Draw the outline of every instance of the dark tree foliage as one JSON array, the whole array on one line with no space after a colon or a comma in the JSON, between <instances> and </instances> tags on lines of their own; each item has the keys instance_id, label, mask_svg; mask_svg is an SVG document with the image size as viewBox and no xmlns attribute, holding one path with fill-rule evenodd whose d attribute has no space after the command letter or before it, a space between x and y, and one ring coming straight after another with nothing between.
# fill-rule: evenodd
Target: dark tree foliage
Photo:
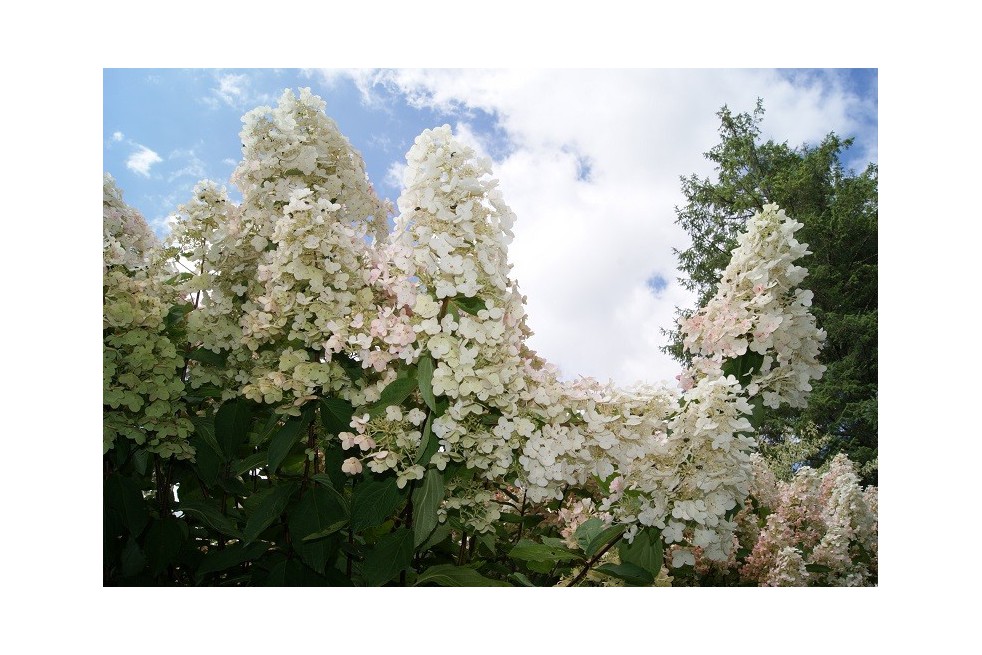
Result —
<instances>
[{"instance_id":1,"label":"dark tree foliage","mask_svg":"<svg viewBox=\"0 0 982 655\"><path fill-rule=\"evenodd\" d=\"M716 286L745 221L769 202L778 204L794 219L804 224L797 236L813 253L800 262L810 270L803 286L814 291L814 315L828 334L821 359L828 369L814 387L807 410L769 410L760 436L764 447L780 443L789 434L798 435L809 422L834 439L805 463L817 467L842 450L861 467L864 484L876 484L877 434L877 223L878 172L875 163L859 174L844 170L840 156L854 142L830 133L816 146L789 147L787 143L761 142L760 127L765 112L760 99L752 114L734 114L725 106L718 112L721 142L704 155L716 166L716 179L701 179L694 175L680 178L687 205L676 209L677 221L691 237L692 247L676 253L683 276L680 283L696 293L701 307L716 293ZM672 342L663 349L681 361L686 361L678 328L666 332ZM692 309L677 308L678 316L690 316Z\"/></svg>"}]
</instances>

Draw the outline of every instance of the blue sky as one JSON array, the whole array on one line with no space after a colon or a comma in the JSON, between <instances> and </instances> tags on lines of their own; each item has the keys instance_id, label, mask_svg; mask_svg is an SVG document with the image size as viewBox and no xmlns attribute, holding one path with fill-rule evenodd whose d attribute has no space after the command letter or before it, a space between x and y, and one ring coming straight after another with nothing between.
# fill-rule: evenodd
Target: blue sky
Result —
<instances>
[{"instance_id":1,"label":"blue sky","mask_svg":"<svg viewBox=\"0 0 982 655\"><path fill-rule=\"evenodd\" d=\"M308 86L326 101L328 113L362 156L379 194L396 201L405 153L421 130L449 122L459 137L491 158L505 198L519 216L511 256L516 277L528 299L533 348L560 366L567 378L582 374L627 384L637 380L671 382L679 367L658 351L664 340L658 329L670 324L676 305L690 305L693 298L678 285L673 248L686 248L687 236L674 225L674 207L682 203L679 175L713 173L701 154L718 142L716 111L725 103L734 111L751 111L758 96L765 101L764 137L796 144L817 142L830 131L856 140L845 161L857 171L878 158L878 75L876 69L699 70L488 70L106 69L103 74L103 167L118 181L127 202L139 209L162 237L166 234L167 217L189 198L194 183L206 177L225 185L240 155L241 114L257 105L274 104L284 89Z\"/></svg>"}]
</instances>

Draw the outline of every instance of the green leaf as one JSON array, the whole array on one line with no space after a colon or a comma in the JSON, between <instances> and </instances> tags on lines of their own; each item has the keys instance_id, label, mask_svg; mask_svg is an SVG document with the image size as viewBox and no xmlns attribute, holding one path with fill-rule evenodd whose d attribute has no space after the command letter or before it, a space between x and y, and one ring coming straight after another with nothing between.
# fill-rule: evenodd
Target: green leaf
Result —
<instances>
[{"instance_id":1,"label":"green leaf","mask_svg":"<svg viewBox=\"0 0 982 655\"><path fill-rule=\"evenodd\" d=\"M413 375L406 377L398 377L385 388L382 392L379 400L367 407L365 411L372 417L376 417L382 415L387 407L394 405L400 405L417 387L417 378Z\"/></svg>"},{"instance_id":2,"label":"green leaf","mask_svg":"<svg viewBox=\"0 0 982 655\"><path fill-rule=\"evenodd\" d=\"M135 537L131 535L122 551L121 558L121 568L120 573L122 577L131 577L141 572L146 564L146 560L137 543Z\"/></svg>"},{"instance_id":3,"label":"green leaf","mask_svg":"<svg viewBox=\"0 0 982 655\"><path fill-rule=\"evenodd\" d=\"M300 418L295 418L286 422L286 423L272 439L268 452L268 470L270 474L274 474L295 444L296 444L306 422Z\"/></svg>"},{"instance_id":4,"label":"green leaf","mask_svg":"<svg viewBox=\"0 0 982 655\"><path fill-rule=\"evenodd\" d=\"M741 385L746 385L749 380L747 378L760 370L764 356L748 349L743 355L726 360L723 364L722 371L725 376L734 375Z\"/></svg>"},{"instance_id":5,"label":"green leaf","mask_svg":"<svg viewBox=\"0 0 982 655\"><path fill-rule=\"evenodd\" d=\"M413 552L413 536L412 531L406 528L401 528L380 537L372 550L367 553L360 567L364 583L368 586L381 586L410 566Z\"/></svg>"},{"instance_id":6,"label":"green leaf","mask_svg":"<svg viewBox=\"0 0 982 655\"><path fill-rule=\"evenodd\" d=\"M356 361L344 352L334 354L332 361L337 362L345 372L348 377L351 381L356 383L364 377L364 371L358 361Z\"/></svg>"},{"instance_id":7,"label":"green leaf","mask_svg":"<svg viewBox=\"0 0 982 655\"><path fill-rule=\"evenodd\" d=\"M221 398L223 394L223 390L219 387L211 384L204 384L197 388L191 388L188 384L186 387L185 396L195 402L197 402L206 398Z\"/></svg>"},{"instance_id":8,"label":"green leaf","mask_svg":"<svg viewBox=\"0 0 982 655\"><path fill-rule=\"evenodd\" d=\"M621 562L635 564L657 577L661 570L663 559L663 545L660 530L650 527L646 527L639 530L632 543L622 541L619 546L619 551Z\"/></svg>"},{"instance_id":9,"label":"green leaf","mask_svg":"<svg viewBox=\"0 0 982 655\"><path fill-rule=\"evenodd\" d=\"M217 440L215 432L215 421L214 417L194 417L191 419L194 426L196 435L220 458L224 458L224 454Z\"/></svg>"},{"instance_id":10,"label":"green leaf","mask_svg":"<svg viewBox=\"0 0 982 655\"><path fill-rule=\"evenodd\" d=\"M318 532L312 533L301 540L305 542L310 542L319 540L335 534L348 524L348 519L344 518L333 523L326 528Z\"/></svg>"},{"instance_id":11,"label":"green leaf","mask_svg":"<svg viewBox=\"0 0 982 655\"><path fill-rule=\"evenodd\" d=\"M173 517L166 517L152 523L148 531L146 541L146 551L151 575L156 576L164 572L168 566L172 565L182 546L186 535L186 527L183 522Z\"/></svg>"},{"instance_id":12,"label":"green leaf","mask_svg":"<svg viewBox=\"0 0 982 655\"><path fill-rule=\"evenodd\" d=\"M194 309L192 304L187 303L182 303L170 307L165 319L165 325L168 330L184 319L187 314Z\"/></svg>"},{"instance_id":13,"label":"green leaf","mask_svg":"<svg viewBox=\"0 0 982 655\"><path fill-rule=\"evenodd\" d=\"M513 572L508 577L513 579L517 581L521 586L530 587L535 587L536 585L529 580L529 578L520 572Z\"/></svg>"},{"instance_id":14,"label":"green leaf","mask_svg":"<svg viewBox=\"0 0 982 655\"><path fill-rule=\"evenodd\" d=\"M140 534L149 520L148 514L140 487L133 479L125 477L119 474L112 474L106 480L104 486L104 500L109 508L118 512L131 535L136 536Z\"/></svg>"},{"instance_id":15,"label":"green leaf","mask_svg":"<svg viewBox=\"0 0 982 655\"><path fill-rule=\"evenodd\" d=\"M433 359L429 354L425 354L419 360L417 367L417 374L420 393L424 401L431 411L437 411L437 403L432 387L432 379L435 367Z\"/></svg>"},{"instance_id":16,"label":"green leaf","mask_svg":"<svg viewBox=\"0 0 982 655\"><path fill-rule=\"evenodd\" d=\"M347 516L343 508L331 491L321 485L313 485L305 491L302 498L296 507L290 514L289 527L291 539L294 548L308 565L319 573L323 573L332 549L337 545L326 541L315 543L305 542L305 538L313 534L322 533L319 537L326 537L325 531L340 522L342 526L347 523Z\"/></svg>"},{"instance_id":17,"label":"green leaf","mask_svg":"<svg viewBox=\"0 0 982 655\"><path fill-rule=\"evenodd\" d=\"M313 480L324 487L330 493L334 496L343 510L346 516L350 516L350 505L348 500L337 489L334 485L334 480L329 474L321 473L312 477Z\"/></svg>"},{"instance_id":18,"label":"green leaf","mask_svg":"<svg viewBox=\"0 0 982 655\"><path fill-rule=\"evenodd\" d=\"M457 296L452 299L451 303L460 309L472 315L477 315L479 311L487 309L486 302L478 297L471 297Z\"/></svg>"},{"instance_id":19,"label":"green leaf","mask_svg":"<svg viewBox=\"0 0 982 655\"><path fill-rule=\"evenodd\" d=\"M614 525L605 529L593 537L585 548L585 553L588 558L592 557L618 537L625 531L627 526L623 525Z\"/></svg>"},{"instance_id":20,"label":"green leaf","mask_svg":"<svg viewBox=\"0 0 982 655\"><path fill-rule=\"evenodd\" d=\"M218 508L211 504L203 502L191 502L187 501L181 503L178 509L188 517L192 517L202 522L207 526L225 535L235 538L242 538L234 523L224 516Z\"/></svg>"},{"instance_id":21,"label":"green leaf","mask_svg":"<svg viewBox=\"0 0 982 655\"><path fill-rule=\"evenodd\" d=\"M370 480L362 482L355 487L351 504L351 526L353 530L358 531L377 526L383 523L401 503L402 497L395 478L390 478L382 481Z\"/></svg>"},{"instance_id":22,"label":"green leaf","mask_svg":"<svg viewBox=\"0 0 982 655\"><path fill-rule=\"evenodd\" d=\"M483 576L472 568L464 566L457 566L450 564L444 564L431 567L419 574L414 586L423 586L429 584L446 587L511 587L507 582L491 579Z\"/></svg>"},{"instance_id":23,"label":"green leaf","mask_svg":"<svg viewBox=\"0 0 982 655\"><path fill-rule=\"evenodd\" d=\"M133 462L135 471L141 476L145 476L148 469L149 462L152 456L149 450L142 449L137 449L133 454Z\"/></svg>"},{"instance_id":24,"label":"green leaf","mask_svg":"<svg viewBox=\"0 0 982 655\"><path fill-rule=\"evenodd\" d=\"M639 565L628 562L623 562L620 564L604 564L594 570L619 578L631 585L640 586L649 586L653 583L655 578L651 572Z\"/></svg>"},{"instance_id":25,"label":"green leaf","mask_svg":"<svg viewBox=\"0 0 982 655\"><path fill-rule=\"evenodd\" d=\"M580 547L585 551L592 540L605 530L605 525L603 521L598 518L590 518L579 526L574 534L574 539Z\"/></svg>"},{"instance_id":26,"label":"green leaf","mask_svg":"<svg viewBox=\"0 0 982 655\"><path fill-rule=\"evenodd\" d=\"M569 550L565 547L536 543L526 539L523 539L516 544L509 553L509 556L514 559L537 562L552 563L563 561L573 561L583 559L580 555Z\"/></svg>"},{"instance_id":27,"label":"green leaf","mask_svg":"<svg viewBox=\"0 0 982 655\"><path fill-rule=\"evenodd\" d=\"M238 449L247 439L252 417L252 406L246 399L238 398L225 402L219 409L215 417L215 435L222 452L229 458L234 457Z\"/></svg>"},{"instance_id":28,"label":"green leaf","mask_svg":"<svg viewBox=\"0 0 982 655\"><path fill-rule=\"evenodd\" d=\"M260 451L241 459L236 460L231 463L231 469L234 475L239 476L251 471L261 468L266 464L269 455L264 451Z\"/></svg>"},{"instance_id":29,"label":"green leaf","mask_svg":"<svg viewBox=\"0 0 982 655\"><path fill-rule=\"evenodd\" d=\"M813 573L827 573L831 572L831 568L825 565L817 564L806 564L805 567L806 571Z\"/></svg>"},{"instance_id":30,"label":"green leaf","mask_svg":"<svg viewBox=\"0 0 982 655\"><path fill-rule=\"evenodd\" d=\"M228 546L222 550L216 549L211 551L202 559L195 572L196 579L200 582L206 574L222 571L245 562L255 560L264 554L269 549L269 544L258 542L247 545L240 542Z\"/></svg>"},{"instance_id":31,"label":"green leaf","mask_svg":"<svg viewBox=\"0 0 982 655\"><path fill-rule=\"evenodd\" d=\"M434 530L438 524L438 510L444 498L444 483L442 474L434 469L429 469L426 473L422 485L413 492L413 519L414 547L420 546Z\"/></svg>"},{"instance_id":32,"label":"green leaf","mask_svg":"<svg viewBox=\"0 0 982 655\"><path fill-rule=\"evenodd\" d=\"M300 485L295 482L286 482L272 488L271 492L267 495L248 518L243 535L244 540L246 544L253 542L264 530L280 517L289 502L290 498Z\"/></svg>"},{"instance_id":33,"label":"green leaf","mask_svg":"<svg viewBox=\"0 0 982 655\"><path fill-rule=\"evenodd\" d=\"M427 466L435 453L438 451L440 443L438 438L433 435L432 430L433 414L429 413L426 420L419 448L417 454L415 463L423 466Z\"/></svg>"},{"instance_id":34,"label":"green leaf","mask_svg":"<svg viewBox=\"0 0 982 655\"><path fill-rule=\"evenodd\" d=\"M447 521L438 525L431 535L429 537L417 550L420 552L425 552L437 545L441 543L451 535L451 527Z\"/></svg>"},{"instance_id":35,"label":"green leaf","mask_svg":"<svg viewBox=\"0 0 982 655\"><path fill-rule=\"evenodd\" d=\"M351 430L350 425L354 410L350 403L341 399L328 397L320 399L320 415L322 425L327 432L334 435Z\"/></svg>"},{"instance_id":36,"label":"green leaf","mask_svg":"<svg viewBox=\"0 0 982 655\"><path fill-rule=\"evenodd\" d=\"M193 360L214 367L225 367L229 352L217 353L211 350L204 348L197 348L188 354L188 360Z\"/></svg>"}]
</instances>

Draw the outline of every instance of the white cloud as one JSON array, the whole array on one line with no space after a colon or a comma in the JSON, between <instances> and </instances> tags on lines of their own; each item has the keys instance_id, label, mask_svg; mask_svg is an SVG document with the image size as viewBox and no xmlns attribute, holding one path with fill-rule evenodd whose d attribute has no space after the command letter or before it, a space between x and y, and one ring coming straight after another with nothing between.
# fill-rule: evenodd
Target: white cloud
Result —
<instances>
[{"instance_id":1,"label":"white cloud","mask_svg":"<svg viewBox=\"0 0 982 655\"><path fill-rule=\"evenodd\" d=\"M207 177L207 172L205 164L197 155L195 150L193 149L178 149L170 153L168 160L173 161L182 162L183 166L171 173L168 177L168 182L172 182L181 177L191 177L197 180Z\"/></svg>"},{"instance_id":2,"label":"white cloud","mask_svg":"<svg viewBox=\"0 0 982 655\"><path fill-rule=\"evenodd\" d=\"M136 173L149 178L151 167L155 164L163 161L157 153L143 145L136 144L137 150L130 155L126 161L126 167Z\"/></svg>"},{"instance_id":3,"label":"white cloud","mask_svg":"<svg viewBox=\"0 0 982 655\"><path fill-rule=\"evenodd\" d=\"M120 142L122 141L124 137L123 133L119 131L116 131L112 133L112 138L111 138L113 142Z\"/></svg>"},{"instance_id":4,"label":"white cloud","mask_svg":"<svg viewBox=\"0 0 982 655\"><path fill-rule=\"evenodd\" d=\"M211 96L203 98L204 102L212 108L217 108L222 103L236 109L250 109L256 106L270 103L273 99L270 94L257 92L254 89L250 78L247 74L219 73L216 77L217 86L211 89Z\"/></svg>"},{"instance_id":5,"label":"white cloud","mask_svg":"<svg viewBox=\"0 0 982 655\"><path fill-rule=\"evenodd\" d=\"M672 326L675 306L690 306L695 299L677 283L676 259L671 250L688 247L688 237L675 223L674 207L685 203L678 186L681 174L711 175L713 167L701 155L718 142L716 111L725 103L735 112L752 110L758 97L765 100L764 136L795 144L818 141L831 130L846 137L856 129L863 101L846 93L835 78L813 76L792 81L774 71L726 70L606 70L498 71L436 70L360 71L350 74L368 103L378 104L386 93L399 93L411 106L437 108L453 119L482 110L494 116L496 134L480 132L477 119L458 122L454 133L486 155L491 139L508 139L507 154L492 162L506 200L518 216L510 256L515 276L528 300L531 347L561 368L566 377L586 375L628 384L637 380L672 382L680 367L659 349L665 342L659 328ZM669 283L655 294L645 282L657 274Z\"/></svg>"},{"instance_id":6,"label":"white cloud","mask_svg":"<svg viewBox=\"0 0 982 655\"><path fill-rule=\"evenodd\" d=\"M384 180L387 185L396 189L402 189L404 182L404 176L407 166L403 161L395 161L388 167Z\"/></svg>"}]
</instances>

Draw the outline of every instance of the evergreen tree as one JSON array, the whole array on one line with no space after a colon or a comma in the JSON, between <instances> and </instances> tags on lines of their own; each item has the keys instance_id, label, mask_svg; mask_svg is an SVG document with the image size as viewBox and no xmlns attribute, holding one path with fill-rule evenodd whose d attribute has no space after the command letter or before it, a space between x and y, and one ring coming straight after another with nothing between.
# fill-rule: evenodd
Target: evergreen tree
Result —
<instances>
[{"instance_id":1,"label":"evergreen tree","mask_svg":"<svg viewBox=\"0 0 982 655\"><path fill-rule=\"evenodd\" d=\"M811 271L803 286L815 292L813 312L828 335L820 360L828 367L804 410L769 410L760 434L762 450L775 461L786 460L784 450L809 451L800 461L817 468L842 451L859 465L864 484L877 484L877 221L878 171L874 163L859 174L843 169L842 154L854 141L829 133L817 146L805 145L796 148L759 137L765 109L759 99L753 113L734 114L725 106L718 112L721 142L704 155L716 166L716 180L693 175L681 178L686 205L676 209L677 221L691 236L692 246L678 252L682 286L697 293L700 308L714 295L719 278L746 220L767 203L776 203L804 226L797 237L813 252L801 262ZM663 349L681 361L687 360L678 328L666 331L672 342ZM678 316L688 316L694 309L678 308ZM816 445L811 449L801 447L800 438ZM780 470L779 475L788 476L791 470Z\"/></svg>"}]
</instances>

